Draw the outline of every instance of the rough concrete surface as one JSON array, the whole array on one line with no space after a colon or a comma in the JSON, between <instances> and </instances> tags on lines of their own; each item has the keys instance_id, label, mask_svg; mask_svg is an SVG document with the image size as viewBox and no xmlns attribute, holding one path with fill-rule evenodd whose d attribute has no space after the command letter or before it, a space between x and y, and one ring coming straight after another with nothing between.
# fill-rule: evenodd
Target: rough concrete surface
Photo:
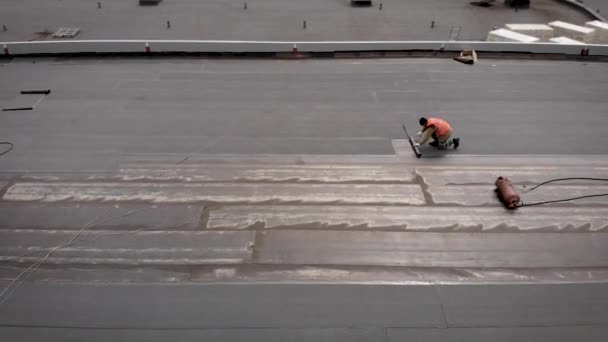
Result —
<instances>
[{"instance_id":1,"label":"rough concrete surface","mask_svg":"<svg viewBox=\"0 0 608 342\"><path fill-rule=\"evenodd\" d=\"M605 75L608 64L558 61L483 60L472 67L446 60L424 59L270 61L266 60L126 59L95 60L85 59L17 59L4 62L0 68L0 105L10 101L23 89L51 88L52 92L34 111L3 112L0 127L1 138L16 143L13 151L2 157L1 171L111 171L116 169L119 158L126 154L177 154L175 164L188 159L189 154L266 154L391 155L395 153L391 140L405 138L400 123L405 121L413 132L418 128L417 119L420 115L434 115L447 118L462 139L462 147L449 154L608 154L608 135L604 134L607 82Z\"/></svg>"},{"instance_id":2,"label":"rough concrete surface","mask_svg":"<svg viewBox=\"0 0 608 342\"><path fill-rule=\"evenodd\" d=\"M370 206L341 206L331 205L300 207L296 206L252 206L246 205L226 206L211 212L207 227L214 229L223 228L244 229L260 225L268 229L305 226L314 229L358 229L385 230L389 229L415 231L510 231L514 230L527 231L599 231L608 229L608 210L601 208L570 207L566 209L562 207L542 208L544 207L528 208L515 212L506 212L496 198L492 198L491 207L463 207L463 203L455 200L453 206L447 207L414 206L402 207Z\"/></svg>"},{"instance_id":3,"label":"rough concrete surface","mask_svg":"<svg viewBox=\"0 0 608 342\"><path fill-rule=\"evenodd\" d=\"M499 4L490 8L482 8L469 5L470 1L452 0L434 0L416 1L386 0L374 1L374 7L352 7L348 0L244 0L227 2L222 0L203 1L191 0L174 0L161 2L159 6L138 6L137 1L101 0L102 8L97 8L97 1L63 0L4 0L0 6L0 23L7 26L7 32L0 31L0 41L18 41L54 39L42 33L46 30L52 33L60 27L78 27L82 29L76 39L172 39L219 40L444 40L451 38L462 40L484 40L488 31L508 23L546 23L556 20L561 20L581 24L588 20L587 16L555 0L535 0L531 9L515 11Z\"/></svg>"},{"instance_id":4,"label":"rough concrete surface","mask_svg":"<svg viewBox=\"0 0 608 342\"><path fill-rule=\"evenodd\" d=\"M49 202L75 201L80 202L125 202L184 203L218 202L222 203L297 202L312 204L328 204L337 202L347 204L367 204L380 203L389 205L400 204L418 205L424 203L424 197L419 185L396 184L272 184L268 183L258 184L234 184L226 183L196 184L166 183L162 184L146 183L121 183L104 182L100 183L18 183L8 189L3 198L9 201L30 202L34 201Z\"/></svg>"},{"instance_id":5,"label":"rough concrete surface","mask_svg":"<svg viewBox=\"0 0 608 342\"><path fill-rule=\"evenodd\" d=\"M581 3L596 11L599 14L605 18L608 13L608 5L605 1L601 0L580 0Z\"/></svg>"}]
</instances>

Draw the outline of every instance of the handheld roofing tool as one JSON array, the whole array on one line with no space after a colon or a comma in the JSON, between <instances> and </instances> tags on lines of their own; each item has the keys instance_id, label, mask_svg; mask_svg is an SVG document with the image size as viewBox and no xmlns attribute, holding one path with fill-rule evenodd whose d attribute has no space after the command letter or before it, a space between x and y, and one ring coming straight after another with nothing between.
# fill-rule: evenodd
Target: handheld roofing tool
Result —
<instances>
[{"instance_id":1,"label":"handheld roofing tool","mask_svg":"<svg viewBox=\"0 0 608 342\"><path fill-rule=\"evenodd\" d=\"M409 135L405 125L406 124L402 123L402 126L404 130L410 144L417 158L421 158L422 155L420 149L420 145Z\"/></svg>"}]
</instances>

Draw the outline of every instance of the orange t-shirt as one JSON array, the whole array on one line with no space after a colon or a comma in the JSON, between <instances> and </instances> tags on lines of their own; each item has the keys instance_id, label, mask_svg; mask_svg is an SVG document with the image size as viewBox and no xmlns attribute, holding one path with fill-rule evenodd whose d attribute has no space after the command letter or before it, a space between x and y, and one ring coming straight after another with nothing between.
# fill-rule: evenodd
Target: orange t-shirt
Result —
<instances>
[{"instance_id":1,"label":"orange t-shirt","mask_svg":"<svg viewBox=\"0 0 608 342\"><path fill-rule=\"evenodd\" d=\"M427 124L423 127L426 129L432 125L433 126L438 130L436 132L437 136L442 136L449 132L451 128L450 124L446 121L442 119L436 118L431 118L427 119Z\"/></svg>"}]
</instances>

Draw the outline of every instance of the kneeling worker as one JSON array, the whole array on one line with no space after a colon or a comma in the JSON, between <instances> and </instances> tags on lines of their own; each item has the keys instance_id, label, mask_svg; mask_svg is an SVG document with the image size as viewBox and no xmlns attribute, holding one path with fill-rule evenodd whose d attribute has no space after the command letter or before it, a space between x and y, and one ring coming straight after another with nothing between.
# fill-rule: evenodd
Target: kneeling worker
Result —
<instances>
[{"instance_id":1,"label":"kneeling worker","mask_svg":"<svg viewBox=\"0 0 608 342\"><path fill-rule=\"evenodd\" d=\"M453 133L453 129L447 121L439 118L429 118L421 117L419 120L420 125L423 127L419 133L419 139L418 143L421 145L427 142L431 138L433 138L433 142L429 143L429 145L442 149L446 148L453 145L454 149L458 148L460 140L459 138L450 139Z\"/></svg>"}]
</instances>

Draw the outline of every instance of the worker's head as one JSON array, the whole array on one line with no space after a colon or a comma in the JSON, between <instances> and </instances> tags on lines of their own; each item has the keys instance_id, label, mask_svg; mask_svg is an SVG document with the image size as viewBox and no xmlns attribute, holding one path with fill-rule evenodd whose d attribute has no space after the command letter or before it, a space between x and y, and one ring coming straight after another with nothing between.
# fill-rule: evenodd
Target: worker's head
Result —
<instances>
[{"instance_id":1,"label":"worker's head","mask_svg":"<svg viewBox=\"0 0 608 342\"><path fill-rule=\"evenodd\" d=\"M419 120L419 124L422 126L425 126L426 125L428 121L427 118L423 117L422 116Z\"/></svg>"}]
</instances>

